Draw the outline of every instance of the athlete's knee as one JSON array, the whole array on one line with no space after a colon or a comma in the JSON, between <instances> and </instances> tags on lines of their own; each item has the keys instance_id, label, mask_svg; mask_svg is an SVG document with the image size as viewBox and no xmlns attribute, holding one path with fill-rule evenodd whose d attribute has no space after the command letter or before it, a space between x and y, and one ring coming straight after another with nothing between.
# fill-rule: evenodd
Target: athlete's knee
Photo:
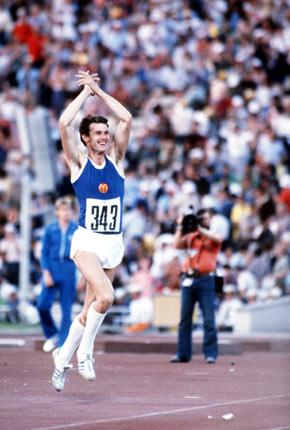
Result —
<instances>
[{"instance_id":1,"label":"athlete's knee","mask_svg":"<svg viewBox=\"0 0 290 430\"><path fill-rule=\"evenodd\" d=\"M97 306L100 312L106 312L112 305L114 301L114 293L112 292L107 292L98 297L97 304Z\"/></svg>"}]
</instances>

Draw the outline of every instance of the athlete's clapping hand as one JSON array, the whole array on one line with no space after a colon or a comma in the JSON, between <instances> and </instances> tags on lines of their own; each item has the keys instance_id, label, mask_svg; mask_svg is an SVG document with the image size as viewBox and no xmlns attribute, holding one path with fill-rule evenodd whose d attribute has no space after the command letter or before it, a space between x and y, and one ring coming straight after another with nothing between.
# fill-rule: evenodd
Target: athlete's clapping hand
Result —
<instances>
[{"instance_id":1,"label":"athlete's clapping hand","mask_svg":"<svg viewBox=\"0 0 290 430\"><path fill-rule=\"evenodd\" d=\"M79 86L83 86L90 89L92 95L97 94L99 87L100 77L99 79L98 73L90 74L89 71L80 71L75 75L77 79L77 85Z\"/></svg>"}]
</instances>

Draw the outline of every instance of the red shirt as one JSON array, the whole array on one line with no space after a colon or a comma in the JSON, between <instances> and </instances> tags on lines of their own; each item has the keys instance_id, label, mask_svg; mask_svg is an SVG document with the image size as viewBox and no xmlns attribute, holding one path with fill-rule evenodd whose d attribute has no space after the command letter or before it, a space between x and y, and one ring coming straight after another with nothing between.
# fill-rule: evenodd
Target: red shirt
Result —
<instances>
[{"instance_id":1,"label":"red shirt","mask_svg":"<svg viewBox=\"0 0 290 430\"><path fill-rule=\"evenodd\" d=\"M289 214L290 212L290 188L283 188L278 196L279 201L283 202L287 207L288 209Z\"/></svg>"},{"instance_id":2,"label":"red shirt","mask_svg":"<svg viewBox=\"0 0 290 430\"><path fill-rule=\"evenodd\" d=\"M27 43L32 34L34 33L33 28L29 23L25 22L18 22L20 23L16 23L13 30L13 35L15 39L21 43Z\"/></svg>"},{"instance_id":3,"label":"red shirt","mask_svg":"<svg viewBox=\"0 0 290 430\"><path fill-rule=\"evenodd\" d=\"M28 51L33 61L41 60L43 57L44 45L46 41L45 37L36 33L33 33L29 38L27 42Z\"/></svg>"},{"instance_id":4,"label":"red shirt","mask_svg":"<svg viewBox=\"0 0 290 430\"><path fill-rule=\"evenodd\" d=\"M202 273L207 273L215 271L216 265L217 256L220 250L222 241L218 242L207 238L203 236L198 232L190 234L185 238L187 242L189 251L194 248L198 252L193 256L188 256L184 261L182 265L182 271L186 272L190 269L197 270Z\"/></svg>"}]
</instances>

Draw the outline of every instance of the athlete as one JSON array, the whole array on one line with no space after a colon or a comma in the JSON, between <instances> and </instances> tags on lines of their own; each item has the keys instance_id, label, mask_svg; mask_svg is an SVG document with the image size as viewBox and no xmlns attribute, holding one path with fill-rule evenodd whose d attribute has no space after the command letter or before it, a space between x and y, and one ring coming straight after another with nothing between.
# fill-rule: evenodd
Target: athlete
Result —
<instances>
[{"instance_id":1,"label":"athlete","mask_svg":"<svg viewBox=\"0 0 290 430\"><path fill-rule=\"evenodd\" d=\"M70 361L77 349L78 372L86 380L95 380L95 373L93 363L93 354L94 340L107 312L114 300L114 292L112 284L116 267L120 264L124 251L122 232L122 219L124 188L124 177L123 162L131 128L132 116L120 103L101 89L99 85L99 79L97 74L91 75L87 72L81 70L76 76L78 85L83 87L82 91L66 108L62 114L59 122L62 144L65 155L71 174L71 180L80 206L79 225L72 239L71 256L86 281L86 293L82 312L72 322L68 336L61 348L55 350L53 354L55 369L52 378L52 384L57 391L63 390ZM113 137L109 132L108 120L101 116L87 116L82 119L79 128L80 138L87 150L87 155L80 149L74 128L77 115L85 102L92 95L97 96L112 112L117 118L118 122Z\"/></svg>"}]
</instances>

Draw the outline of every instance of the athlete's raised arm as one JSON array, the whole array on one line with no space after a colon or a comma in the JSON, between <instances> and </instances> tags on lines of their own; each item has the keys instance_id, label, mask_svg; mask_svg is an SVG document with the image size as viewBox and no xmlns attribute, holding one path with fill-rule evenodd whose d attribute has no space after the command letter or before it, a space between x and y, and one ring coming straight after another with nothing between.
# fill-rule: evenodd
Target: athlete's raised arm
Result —
<instances>
[{"instance_id":1,"label":"athlete's raised arm","mask_svg":"<svg viewBox=\"0 0 290 430\"><path fill-rule=\"evenodd\" d=\"M74 119L84 103L91 94L92 96L92 91L88 85L85 85L83 89L79 95L68 105L61 115L59 121L59 125L62 144L66 159L67 163L71 170L75 167L80 167L84 156L82 152L78 149L78 143L74 126ZM92 79L97 79L96 75L92 75Z\"/></svg>"},{"instance_id":2,"label":"athlete's raised arm","mask_svg":"<svg viewBox=\"0 0 290 430\"><path fill-rule=\"evenodd\" d=\"M132 117L131 113L119 102L100 88L93 75L89 75L89 73L81 71L76 75L79 79L77 84L82 85L89 86L90 90L99 97L105 103L118 119L118 124L115 131L114 136L114 144L110 150L110 155L114 157L117 162L123 160L125 155L129 139L130 130L131 130Z\"/></svg>"}]
</instances>

